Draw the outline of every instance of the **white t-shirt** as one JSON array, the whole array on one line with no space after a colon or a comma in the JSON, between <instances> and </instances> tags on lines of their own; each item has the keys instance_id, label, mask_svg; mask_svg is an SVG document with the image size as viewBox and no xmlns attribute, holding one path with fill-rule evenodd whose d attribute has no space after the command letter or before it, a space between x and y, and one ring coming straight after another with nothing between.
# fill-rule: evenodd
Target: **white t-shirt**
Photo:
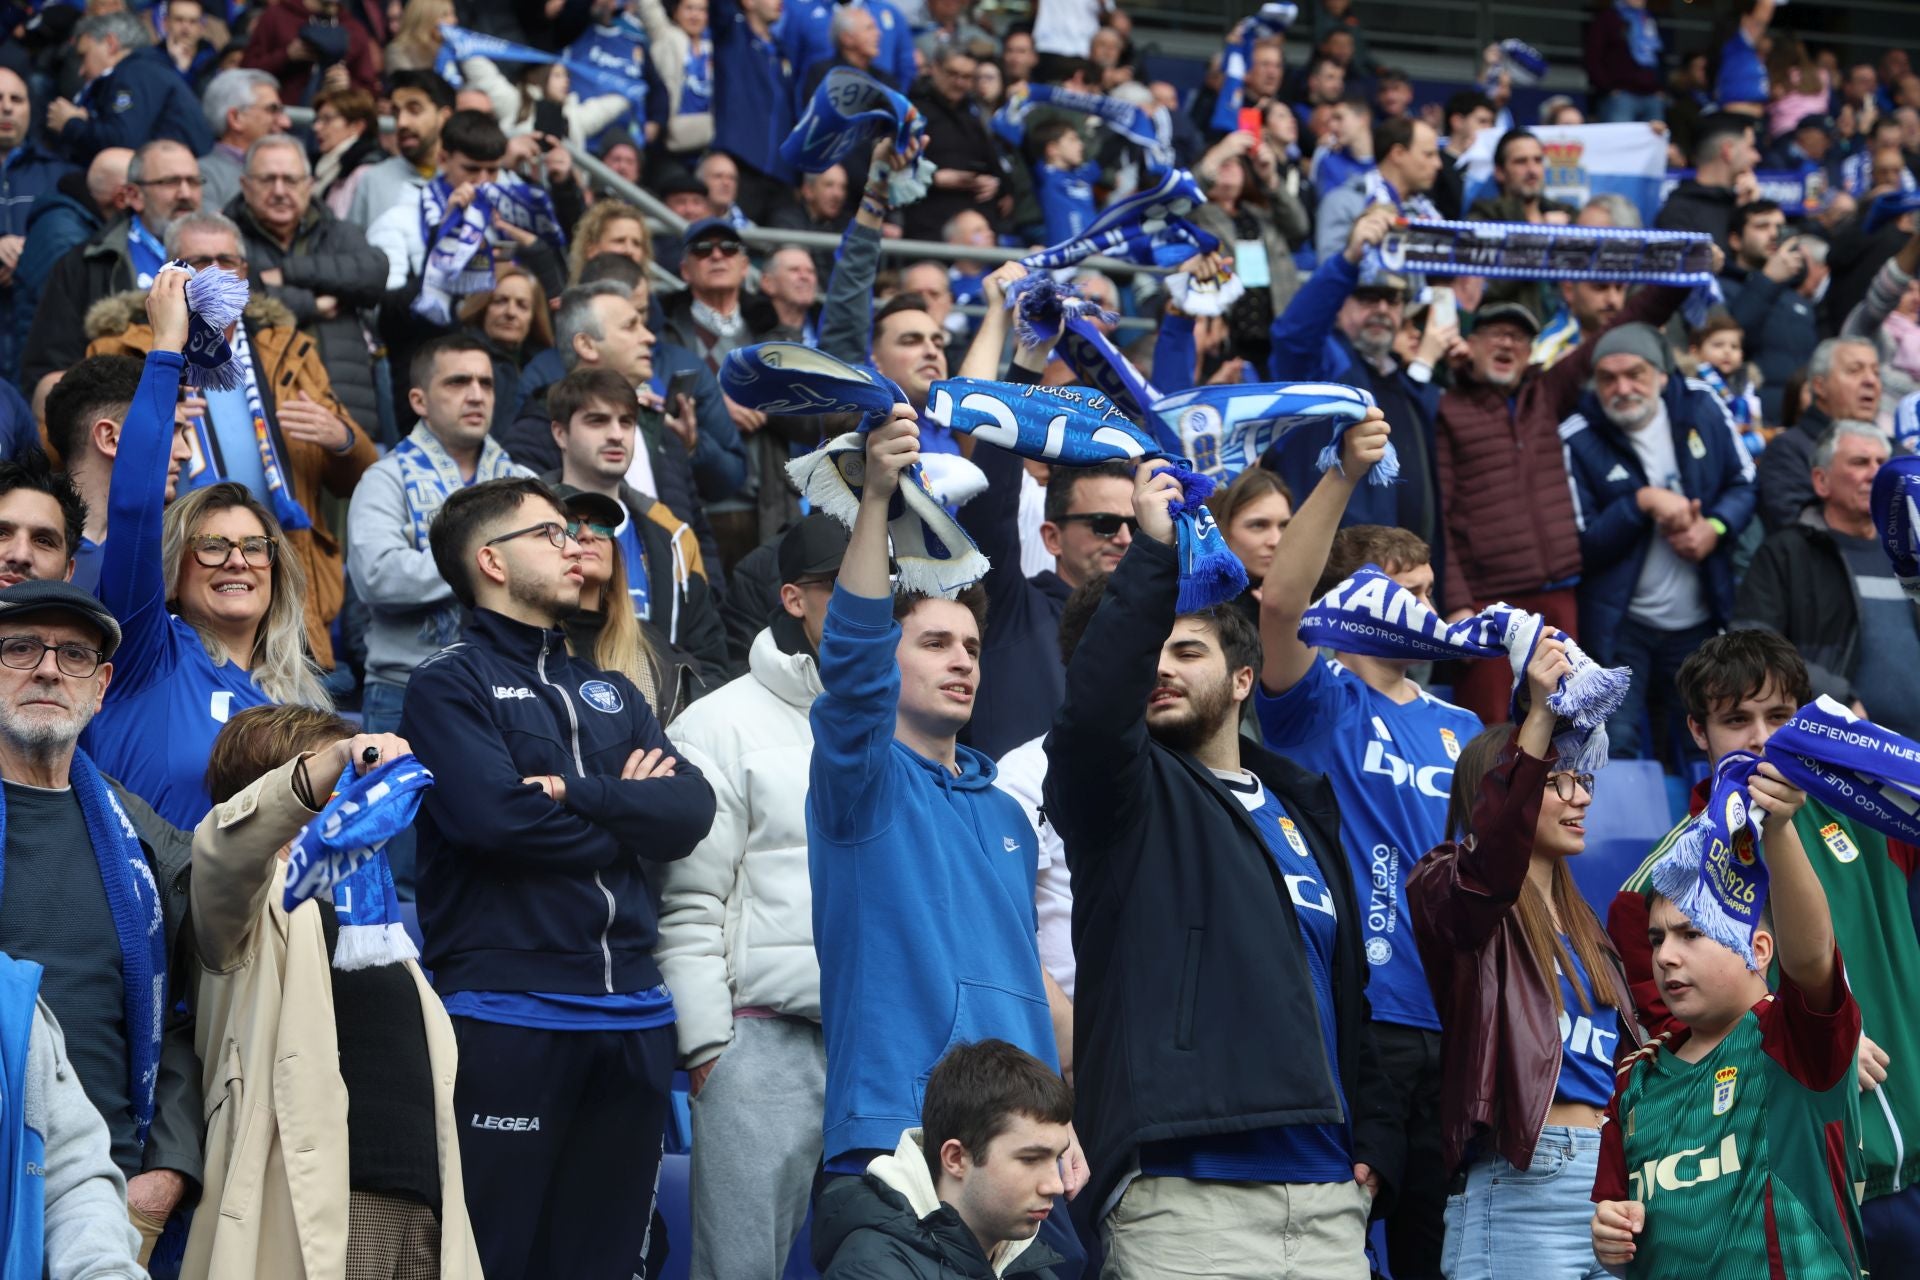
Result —
<instances>
[{"instance_id":1,"label":"white t-shirt","mask_svg":"<svg viewBox=\"0 0 1920 1280\"><path fill-rule=\"evenodd\" d=\"M1664 630L1677 630L1702 624L1711 617L1703 596L1698 566L1680 556L1656 529L1633 593L1628 615L1641 623ZM1626 432L1650 485L1684 494L1670 420L1664 403L1659 403L1655 417L1640 430Z\"/></svg>"},{"instance_id":2,"label":"white t-shirt","mask_svg":"<svg viewBox=\"0 0 1920 1280\"><path fill-rule=\"evenodd\" d=\"M1041 0L1033 31L1035 47L1038 52L1085 58L1089 52L1092 38L1099 28L1101 15L1112 8L1112 0Z\"/></svg>"}]
</instances>

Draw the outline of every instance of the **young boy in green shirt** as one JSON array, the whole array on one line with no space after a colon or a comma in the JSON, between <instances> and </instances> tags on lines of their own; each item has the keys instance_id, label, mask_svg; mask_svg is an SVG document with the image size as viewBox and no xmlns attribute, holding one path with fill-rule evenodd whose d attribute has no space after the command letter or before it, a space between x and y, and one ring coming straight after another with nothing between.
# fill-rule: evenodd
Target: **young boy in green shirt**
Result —
<instances>
[{"instance_id":1,"label":"young boy in green shirt","mask_svg":"<svg viewBox=\"0 0 1920 1280\"><path fill-rule=\"evenodd\" d=\"M1642 1278L1714 1276L1716 1280L1824 1280L1859 1276L1864 1254L1855 1187L1860 1174L1858 1100L1854 1078L1861 1017L1845 979L1824 891L1793 824L1807 797L1764 763L1748 783L1751 804L1764 812L1760 845L1771 879L1768 913L1753 939L1756 969L1700 932L1667 898L1650 893L1647 936L1660 995L1681 1029L1663 1034L1621 1064L1603 1132L1592 1229L1596 1258L1615 1275ZM1770 993L1764 973L1777 959L1780 986Z\"/></svg>"}]
</instances>

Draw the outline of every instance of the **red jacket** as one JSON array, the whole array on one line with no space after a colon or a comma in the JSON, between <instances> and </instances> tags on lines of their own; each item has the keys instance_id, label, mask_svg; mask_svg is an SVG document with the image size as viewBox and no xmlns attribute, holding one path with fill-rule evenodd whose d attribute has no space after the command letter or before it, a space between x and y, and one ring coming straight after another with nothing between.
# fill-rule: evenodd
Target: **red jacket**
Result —
<instances>
[{"instance_id":1,"label":"red jacket","mask_svg":"<svg viewBox=\"0 0 1920 1280\"><path fill-rule=\"evenodd\" d=\"M1528 872L1543 793L1557 756L1531 757L1510 740L1482 782L1474 810L1473 844L1443 843L1417 863L1406 889L1420 954L1442 1023L1441 1133L1444 1164L1448 1177L1461 1165L1472 1142L1490 1138L1493 1149L1517 1168L1527 1169L1557 1090L1563 1050L1554 1004L1557 977L1536 963L1514 909ZM1623 1026L1622 1052L1640 1043L1636 1026Z\"/></svg>"},{"instance_id":2,"label":"red jacket","mask_svg":"<svg viewBox=\"0 0 1920 1280\"><path fill-rule=\"evenodd\" d=\"M1435 450L1445 542L1443 598L1449 608L1480 608L1509 597L1533 593L1578 577L1582 563L1574 506L1558 433L1559 424L1573 413L1590 375L1595 332L1543 373L1529 371L1516 396L1466 376L1440 399ZM1643 322L1662 327L1687 295L1679 288L1643 288L1630 297L1613 323Z\"/></svg>"},{"instance_id":3,"label":"red jacket","mask_svg":"<svg viewBox=\"0 0 1920 1280\"><path fill-rule=\"evenodd\" d=\"M280 79L282 102L288 105L310 105L308 87L314 71L313 62L291 60L287 50L299 37L302 26L320 21L306 6L305 0L277 0L257 18L241 63L244 67L266 71ZM343 11L340 20L348 34L348 53L345 64L353 87L379 93L380 57L372 38L355 17Z\"/></svg>"}]
</instances>

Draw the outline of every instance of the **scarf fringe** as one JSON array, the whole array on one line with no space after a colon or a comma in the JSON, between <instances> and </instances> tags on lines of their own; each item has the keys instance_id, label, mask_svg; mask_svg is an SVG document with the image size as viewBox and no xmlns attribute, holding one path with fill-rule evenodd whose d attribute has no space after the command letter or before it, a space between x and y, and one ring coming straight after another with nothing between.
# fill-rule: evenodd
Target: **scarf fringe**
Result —
<instances>
[{"instance_id":1,"label":"scarf fringe","mask_svg":"<svg viewBox=\"0 0 1920 1280\"><path fill-rule=\"evenodd\" d=\"M1751 972L1757 968L1752 949L1752 930L1748 925L1727 913L1711 890L1701 868L1708 837L1695 820L1676 840L1675 846L1653 869L1650 879L1656 891L1671 901L1679 912L1706 936L1739 956Z\"/></svg>"},{"instance_id":2,"label":"scarf fringe","mask_svg":"<svg viewBox=\"0 0 1920 1280\"><path fill-rule=\"evenodd\" d=\"M918 202L929 192L936 166L922 156L905 168L891 173L888 180L889 200L893 207L900 208Z\"/></svg>"},{"instance_id":3,"label":"scarf fringe","mask_svg":"<svg viewBox=\"0 0 1920 1280\"><path fill-rule=\"evenodd\" d=\"M1322 475L1334 470L1345 476L1344 467L1340 459L1342 443L1346 427L1352 425L1349 421L1336 425L1334 436L1316 457L1315 468ZM1381 459L1370 468L1366 483L1374 485L1390 485L1398 482L1401 470L1397 452L1390 443Z\"/></svg>"},{"instance_id":4,"label":"scarf fringe","mask_svg":"<svg viewBox=\"0 0 1920 1280\"><path fill-rule=\"evenodd\" d=\"M1247 293L1247 286L1237 275L1228 270L1215 280L1199 280L1186 271L1171 274L1165 281L1169 296L1182 313L1192 317L1213 318L1223 316Z\"/></svg>"},{"instance_id":5,"label":"scarf fringe","mask_svg":"<svg viewBox=\"0 0 1920 1280\"><path fill-rule=\"evenodd\" d=\"M332 961L333 969L351 971L419 959L418 950L402 924L397 921L378 925L344 925L340 927Z\"/></svg>"},{"instance_id":6,"label":"scarf fringe","mask_svg":"<svg viewBox=\"0 0 1920 1280\"><path fill-rule=\"evenodd\" d=\"M845 434L786 464L787 476L813 508L831 516L850 529L858 516L859 502L850 489L841 484L831 454L838 448L864 448L861 433L855 432ZM833 481L820 474L822 468L835 473Z\"/></svg>"},{"instance_id":7,"label":"scarf fringe","mask_svg":"<svg viewBox=\"0 0 1920 1280\"><path fill-rule=\"evenodd\" d=\"M229 392L242 390L245 386L245 378L236 361L230 357L226 362L210 368L187 362L183 378L187 385L196 389Z\"/></svg>"}]
</instances>

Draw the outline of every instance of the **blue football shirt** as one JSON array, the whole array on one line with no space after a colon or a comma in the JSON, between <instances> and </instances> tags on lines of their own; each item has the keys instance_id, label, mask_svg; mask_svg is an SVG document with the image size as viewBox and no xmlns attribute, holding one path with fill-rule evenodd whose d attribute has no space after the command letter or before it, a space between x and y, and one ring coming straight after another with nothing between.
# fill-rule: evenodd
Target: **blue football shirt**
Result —
<instances>
[{"instance_id":1,"label":"blue football shirt","mask_svg":"<svg viewBox=\"0 0 1920 1280\"><path fill-rule=\"evenodd\" d=\"M1558 939L1572 961L1572 975L1556 966L1561 991L1562 1011L1558 1025L1563 1047L1562 1063L1556 1093L1556 1099L1605 1108L1612 1096L1615 1084L1614 1057L1618 1041L1618 1017L1610 1005L1598 999L1588 975L1570 939L1563 934ZM1584 992L1593 1011L1582 1012L1580 994Z\"/></svg>"}]
</instances>

